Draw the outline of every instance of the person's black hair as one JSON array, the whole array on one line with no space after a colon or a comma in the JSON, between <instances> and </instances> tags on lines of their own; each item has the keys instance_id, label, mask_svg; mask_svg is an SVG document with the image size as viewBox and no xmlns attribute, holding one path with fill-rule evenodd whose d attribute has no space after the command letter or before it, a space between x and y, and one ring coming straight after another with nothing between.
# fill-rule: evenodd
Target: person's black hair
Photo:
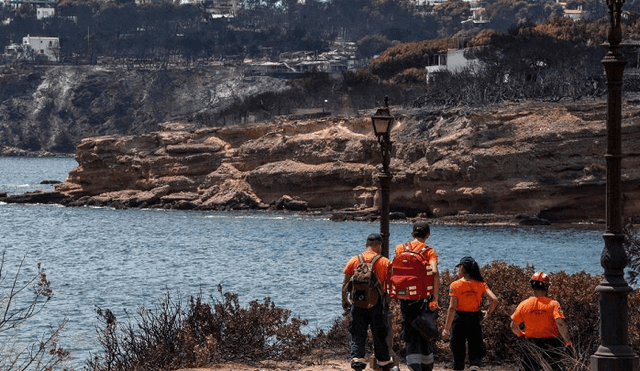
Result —
<instances>
[{"instance_id":1,"label":"person's black hair","mask_svg":"<svg viewBox=\"0 0 640 371\"><path fill-rule=\"evenodd\" d=\"M462 266L469 277L473 280L481 282L485 282L481 274L479 266L475 260L469 256L464 256L460 261L455 267Z\"/></svg>"},{"instance_id":2,"label":"person's black hair","mask_svg":"<svg viewBox=\"0 0 640 371\"><path fill-rule=\"evenodd\" d=\"M470 266L463 265L463 267L471 279L477 281L481 282L485 282L480 271L478 264L474 261L473 264L469 265Z\"/></svg>"}]
</instances>

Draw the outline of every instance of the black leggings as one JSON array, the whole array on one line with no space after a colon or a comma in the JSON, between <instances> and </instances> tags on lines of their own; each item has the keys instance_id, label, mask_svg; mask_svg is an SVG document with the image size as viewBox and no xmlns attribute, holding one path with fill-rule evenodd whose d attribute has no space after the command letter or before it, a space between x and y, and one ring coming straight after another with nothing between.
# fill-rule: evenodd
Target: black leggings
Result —
<instances>
[{"instance_id":1,"label":"black leggings","mask_svg":"<svg viewBox=\"0 0 640 371\"><path fill-rule=\"evenodd\" d=\"M450 343L450 347L453 354L453 370L464 370L465 366L466 349L468 344L469 362L470 366L482 366L482 359L486 353L486 349L483 338L481 323L481 312L466 312L456 311L452 324Z\"/></svg>"}]
</instances>

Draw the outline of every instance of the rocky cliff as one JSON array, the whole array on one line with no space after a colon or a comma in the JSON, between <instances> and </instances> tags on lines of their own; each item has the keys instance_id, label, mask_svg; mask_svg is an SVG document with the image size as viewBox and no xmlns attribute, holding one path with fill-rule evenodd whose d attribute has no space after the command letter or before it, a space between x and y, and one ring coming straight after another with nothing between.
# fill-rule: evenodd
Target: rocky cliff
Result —
<instances>
[{"instance_id":1,"label":"rocky cliff","mask_svg":"<svg viewBox=\"0 0 640 371\"><path fill-rule=\"evenodd\" d=\"M68 205L107 205L115 207L135 207L191 209L334 208L367 209L377 206L378 199L379 148L370 127L370 112L361 112L360 116L298 120L278 119L272 122L241 127L197 128L188 123L175 122L162 125L158 132L135 136L102 136L83 140L75 152L79 165L57 189L55 200ZM391 107L396 119L393 129L391 208L411 216L420 213L432 217L470 214L495 215L552 222L597 221L605 218L605 131L606 101L562 103L524 102L498 105L482 109L459 108L439 111L421 109L407 110ZM624 213L628 216L640 216L640 101L628 100L623 104L623 165Z\"/></svg>"}]
</instances>

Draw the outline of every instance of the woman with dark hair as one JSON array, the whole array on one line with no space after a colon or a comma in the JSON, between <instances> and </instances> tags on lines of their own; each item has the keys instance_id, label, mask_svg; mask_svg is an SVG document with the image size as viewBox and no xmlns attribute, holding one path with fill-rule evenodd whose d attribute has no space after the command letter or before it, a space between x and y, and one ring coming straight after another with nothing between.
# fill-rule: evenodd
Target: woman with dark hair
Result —
<instances>
[{"instance_id":1,"label":"woman with dark hair","mask_svg":"<svg viewBox=\"0 0 640 371\"><path fill-rule=\"evenodd\" d=\"M450 337L450 347L453 354L453 370L464 370L466 350L468 344L470 370L478 370L482 365L482 359L486 353L486 350L482 335L481 321L494 311L498 304L498 299L484 281L477 263L472 257L463 257L457 266L459 279L450 284L450 300L443 337L446 341ZM488 311L481 311L482 297L487 297L491 303Z\"/></svg>"}]
</instances>

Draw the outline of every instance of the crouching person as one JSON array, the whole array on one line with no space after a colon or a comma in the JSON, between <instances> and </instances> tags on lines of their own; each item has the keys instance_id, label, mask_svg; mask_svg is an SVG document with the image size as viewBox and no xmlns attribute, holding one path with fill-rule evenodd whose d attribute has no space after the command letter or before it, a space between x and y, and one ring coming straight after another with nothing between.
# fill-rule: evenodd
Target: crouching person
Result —
<instances>
[{"instance_id":1,"label":"crouching person","mask_svg":"<svg viewBox=\"0 0 640 371\"><path fill-rule=\"evenodd\" d=\"M352 257L344 268L344 281L342 287L342 307L351 314L349 326L351 337L351 367L357 371L365 369L366 365L366 343L369 326L373 336L375 357L380 368L385 371L391 370L394 364L390 354L387 338L389 332L388 313L388 299L386 295L386 286L389 264L389 260L381 255L382 237L378 234L370 234L367 239L365 252Z\"/></svg>"},{"instance_id":2,"label":"crouching person","mask_svg":"<svg viewBox=\"0 0 640 371\"><path fill-rule=\"evenodd\" d=\"M562 360L566 354L566 348L572 348L572 343L565 322L565 317L558 302L548 297L548 291L550 284L550 278L543 272L537 272L530 278L530 284L534 295L520 303L511 317L511 329L516 336L520 337L524 336L528 341L538 347L541 351L539 355L533 354L531 347L524 347L521 357L522 368L526 371L536 371L542 369L541 360L549 364L554 371L562 371ZM523 324L524 330L520 329Z\"/></svg>"}]
</instances>

